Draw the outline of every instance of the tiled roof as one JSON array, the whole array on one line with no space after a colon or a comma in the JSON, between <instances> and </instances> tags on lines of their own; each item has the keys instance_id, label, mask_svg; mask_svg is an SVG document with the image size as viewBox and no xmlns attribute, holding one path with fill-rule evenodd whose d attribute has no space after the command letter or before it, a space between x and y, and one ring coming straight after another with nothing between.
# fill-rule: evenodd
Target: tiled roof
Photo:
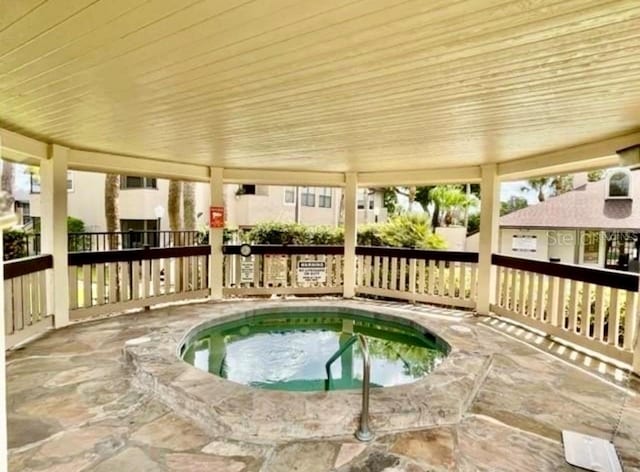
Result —
<instances>
[{"instance_id":1,"label":"tiled roof","mask_svg":"<svg viewBox=\"0 0 640 472\"><path fill-rule=\"evenodd\" d=\"M571 191L549 199L545 201L511 213L500 218L500 227L571 228L633 230L640 231L640 170L632 172L631 199L605 199L605 191L606 179L583 185Z\"/></svg>"}]
</instances>

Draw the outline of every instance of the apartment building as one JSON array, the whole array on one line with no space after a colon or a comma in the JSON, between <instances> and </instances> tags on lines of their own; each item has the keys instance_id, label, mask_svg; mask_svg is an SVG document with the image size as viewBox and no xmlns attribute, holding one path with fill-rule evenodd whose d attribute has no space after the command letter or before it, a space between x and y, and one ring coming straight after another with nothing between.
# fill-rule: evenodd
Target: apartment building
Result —
<instances>
[{"instance_id":1,"label":"apartment building","mask_svg":"<svg viewBox=\"0 0 640 472\"><path fill-rule=\"evenodd\" d=\"M341 189L326 187L297 187L249 185L225 185L226 226L230 228L249 228L263 221L296 222L307 225L336 225L340 223ZM122 231L147 231L170 230L167 210L169 180L135 176L121 176L119 207ZM84 221L88 232L106 232L104 197L105 174L69 170L68 177L68 214ZM382 192L360 188L358 202L358 224L386 221L387 213L383 205ZM40 193L38 177L36 173L30 177L28 193L20 205L26 220L40 217ZM196 183L196 227L204 228L208 225L209 185L204 183Z\"/></svg>"}]
</instances>

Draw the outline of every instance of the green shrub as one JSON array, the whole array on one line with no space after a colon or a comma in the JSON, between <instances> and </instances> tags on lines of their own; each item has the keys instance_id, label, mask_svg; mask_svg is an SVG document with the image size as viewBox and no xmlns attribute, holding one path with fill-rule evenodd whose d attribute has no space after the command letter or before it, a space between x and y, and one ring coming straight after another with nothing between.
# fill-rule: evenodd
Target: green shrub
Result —
<instances>
[{"instance_id":1,"label":"green shrub","mask_svg":"<svg viewBox=\"0 0 640 472\"><path fill-rule=\"evenodd\" d=\"M247 241L253 244L284 244L301 245L308 244L309 239L308 234L308 230L302 225L294 223L266 222L254 226L246 235Z\"/></svg>"},{"instance_id":2,"label":"green shrub","mask_svg":"<svg viewBox=\"0 0 640 472\"><path fill-rule=\"evenodd\" d=\"M344 231L342 227L320 226L307 229L307 235L308 243L314 245L340 245L344 244Z\"/></svg>"},{"instance_id":3,"label":"green shrub","mask_svg":"<svg viewBox=\"0 0 640 472\"><path fill-rule=\"evenodd\" d=\"M388 222L359 226L357 241L358 245L378 246L413 247L419 248L440 249L447 248L443 238L431 232L426 216L414 214L402 214L393 217ZM340 245L344 243L344 230L340 227L321 226L307 227L293 223L267 222L256 225L242 237L243 241L253 244L330 245Z\"/></svg>"},{"instance_id":4,"label":"green shrub","mask_svg":"<svg viewBox=\"0 0 640 472\"><path fill-rule=\"evenodd\" d=\"M357 239L357 244L364 246L384 246L385 244L380 234L380 230L383 225L381 222L376 224L369 224L360 226L358 230Z\"/></svg>"},{"instance_id":5,"label":"green shrub","mask_svg":"<svg viewBox=\"0 0 640 472\"><path fill-rule=\"evenodd\" d=\"M28 235L25 231L17 229L12 229L3 231L3 239L4 255L3 253L4 260L11 260L29 256L28 255L28 246L27 237Z\"/></svg>"},{"instance_id":6,"label":"green shrub","mask_svg":"<svg viewBox=\"0 0 640 472\"><path fill-rule=\"evenodd\" d=\"M412 213L405 213L394 216L386 223L381 226L380 231L380 235L382 240L385 245L398 247L438 249L446 249L446 242L442 237L430 231L429 224L425 215Z\"/></svg>"},{"instance_id":7,"label":"green shrub","mask_svg":"<svg viewBox=\"0 0 640 472\"><path fill-rule=\"evenodd\" d=\"M68 215L67 220L67 233L83 233L86 231L86 227L84 221L78 218L73 217Z\"/></svg>"}]
</instances>

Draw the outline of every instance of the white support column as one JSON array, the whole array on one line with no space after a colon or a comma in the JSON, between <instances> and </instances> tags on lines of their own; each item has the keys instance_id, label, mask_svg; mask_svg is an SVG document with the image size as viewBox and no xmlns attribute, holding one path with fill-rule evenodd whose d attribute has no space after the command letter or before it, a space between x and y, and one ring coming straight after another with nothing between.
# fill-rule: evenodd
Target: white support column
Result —
<instances>
[{"instance_id":1,"label":"white support column","mask_svg":"<svg viewBox=\"0 0 640 472\"><path fill-rule=\"evenodd\" d=\"M223 300L223 261L224 259L222 251L223 239L223 228L210 228L209 237L211 252L209 275L210 298L213 300ZM223 168L210 167L210 205L213 207L224 207L223 186Z\"/></svg>"},{"instance_id":2,"label":"white support column","mask_svg":"<svg viewBox=\"0 0 640 472\"><path fill-rule=\"evenodd\" d=\"M344 263L343 276L343 294L344 298L352 298L355 296L356 274L356 257L355 250L357 242L357 173L345 173L344 202L344 255L343 259Z\"/></svg>"},{"instance_id":3,"label":"white support column","mask_svg":"<svg viewBox=\"0 0 640 472\"><path fill-rule=\"evenodd\" d=\"M47 276L47 305L51 310L54 316L54 324L57 329L69 324L69 295L68 262L67 217L67 172L68 148L56 145L49 145L48 159L42 160L40 165L41 195L41 253L53 255L53 268Z\"/></svg>"},{"instance_id":4,"label":"white support column","mask_svg":"<svg viewBox=\"0 0 640 472\"><path fill-rule=\"evenodd\" d=\"M632 371L636 376L640 377L640 310L638 304L638 300L635 305L636 315L635 345L632 363Z\"/></svg>"},{"instance_id":5,"label":"white support column","mask_svg":"<svg viewBox=\"0 0 640 472\"><path fill-rule=\"evenodd\" d=\"M500 184L497 173L497 167L494 163L481 166L481 200L479 246L478 281L478 286L476 311L480 314L487 315L490 311L490 306L494 301L497 278L497 272L491 261L492 254L497 252L499 248L499 219L500 197Z\"/></svg>"},{"instance_id":6,"label":"white support column","mask_svg":"<svg viewBox=\"0 0 640 472\"><path fill-rule=\"evenodd\" d=\"M0 336L0 350L2 354L0 361L0 377L2 385L0 388L0 471L4 471L8 469L7 458L7 449L8 445L7 430L6 395L6 388L5 345L5 335ZM6 315L4 311L4 264L0 263L0 307L3 307L2 312L1 322L0 326L6 326L4 319ZM4 222L5 218L0 219L0 234L5 226ZM0 261L3 261L3 245L0 243ZM2 138L0 135L0 156L2 156Z\"/></svg>"}]
</instances>

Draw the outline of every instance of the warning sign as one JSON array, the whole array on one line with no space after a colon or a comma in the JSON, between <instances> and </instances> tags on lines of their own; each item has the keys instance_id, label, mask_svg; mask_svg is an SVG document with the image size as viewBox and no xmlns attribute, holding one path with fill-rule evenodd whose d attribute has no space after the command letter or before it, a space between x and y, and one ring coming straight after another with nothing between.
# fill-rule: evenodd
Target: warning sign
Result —
<instances>
[{"instance_id":1,"label":"warning sign","mask_svg":"<svg viewBox=\"0 0 640 472\"><path fill-rule=\"evenodd\" d=\"M240 274L240 283L250 283L254 282L254 261L250 259L244 259L241 261Z\"/></svg>"},{"instance_id":2,"label":"warning sign","mask_svg":"<svg viewBox=\"0 0 640 472\"><path fill-rule=\"evenodd\" d=\"M297 279L298 283L312 283L310 282L322 283L326 283L326 262L322 261L298 261L297 268Z\"/></svg>"}]
</instances>

